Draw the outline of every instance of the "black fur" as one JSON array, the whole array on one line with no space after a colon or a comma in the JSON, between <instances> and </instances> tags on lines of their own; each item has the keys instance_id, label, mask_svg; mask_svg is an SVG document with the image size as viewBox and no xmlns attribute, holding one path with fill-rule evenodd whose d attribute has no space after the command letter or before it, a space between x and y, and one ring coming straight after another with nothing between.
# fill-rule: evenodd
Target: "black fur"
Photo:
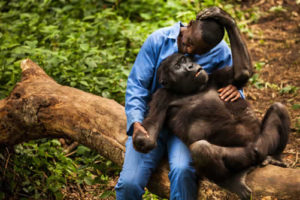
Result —
<instances>
[{"instance_id":1,"label":"black fur","mask_svg":"<svg viewBox=\"0 0 300 200\"><path fill-rule=\"evenodd\" d=\"M242 199L249 199L251 191L247 186L244 181L245 172L251 167L260 163L268 156L278 157L283 150L287 143L290 121L287 110L281 103L275 103L270 107L261 123L256 117L254 112L246 100L242 99L232 102L226 102L220 99L217 89L234 82L234 77L233 68L224 68L209 75L198 65L193 63L191 59L181 54L173 54L163 61L158 69L159 82L165 86L155 92L151 100L149 112L142 124L148 132L150 137L146 138L144 134L137 133L133 140L135 148L139 151L143 152L147 152L154 148L157 136L163 125L167 126L169 130L183 140L190 149L196 168L200 176L206 177L221 186L229 190L238 194Z\"/></svg>"}]
</instances>

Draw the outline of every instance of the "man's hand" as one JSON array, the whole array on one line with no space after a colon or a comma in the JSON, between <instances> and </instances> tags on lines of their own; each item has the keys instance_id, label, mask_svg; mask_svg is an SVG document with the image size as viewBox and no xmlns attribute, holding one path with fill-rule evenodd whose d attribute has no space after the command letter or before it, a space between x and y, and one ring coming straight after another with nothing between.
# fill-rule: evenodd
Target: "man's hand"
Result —
<instances>
[{"instance_id":1,"label":"man's hand","mask_svg":"<svg viewBox=\"0 0 300 200\"><path fill-rule=\"evenodd\" d=\"M139 122L135 122L133 126L134 126L133 137L133 145L136 150L142 153L147 153L153 149L157 146L156 140L155 140L152 138L150 138L149 134L145 128Z\"/></svg>"},{"instance_id":2,"label":"man's hand","mask_svg":"<svg viewBox=\"0 0 300 200\"><path fill-rule=\"evenodd\" d=\"M233 102L234 101L241 97L240 93L236 87L232 85L229 85L225 87L218 90L220 98L225 101L229 101Z\"/></svg>"},{"instance_id":3,"label":"man's hand","mask_svg":"<svg viewBox=\"0 0 300 200\"><path fill-rule=\"evenodd\" d=\"M197 15L196 19L198 20L213 19L217 21L224 26L227 27L235 26L236 24L234 19L226 12L220 8L218 7L211 7L204 10L197 14Z\"/></svg>"},{"instance_id":4,"label":"man's hand","mask_svg":"<svg viewBox=\"0 0 300 200\"><path fill-rule=\"evenodd\" d=\"M133 138L135 137L137 132L144 134L146 138L149 138L149 135L145 128L142 126L140 122L135 122L133 125L134 130L133 131Z\"/></svg>"}]
</instances>

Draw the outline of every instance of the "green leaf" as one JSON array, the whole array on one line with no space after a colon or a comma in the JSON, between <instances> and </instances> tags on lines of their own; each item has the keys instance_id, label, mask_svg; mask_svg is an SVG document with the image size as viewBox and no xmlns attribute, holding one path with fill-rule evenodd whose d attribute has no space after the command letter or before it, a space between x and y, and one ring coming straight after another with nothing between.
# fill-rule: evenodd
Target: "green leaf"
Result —
<instances>
[{"instance_id":1,"label":"green leaf","mask_svg":"<svg viewBox=\"0 0 300 200\"><path fill-rule=\"evenodd\" d=\"M269 9L270 12L286 12L287 10L280 5L278 6L274 6Z\"/></svg>"},{"instance_id":2,"label":"green leaf","mask_svg":"<svg viewBox=\"0 0 300 200\"><path fill-rule=\"evenodd\" d=\"M261 62L256 62L254 66L256 70L260 71L262 68L266 63L264 62L259 61Z\"/></svg>"},{"instance_id":3,"label":"green leaf","mask_svg":"<svg viewBox=\"0 0 300 200\"><path fill-rule=\"evenodd\" d=\"M91 58L87 58L85 61L85 63L89 66L87 67L96 68L97 66L97 65L95 61Z\"/></svg>"},{"instance_id":4,"label":"green leaf","mask_svg":"<svg viewBox=\"0 0 300 200\"><path fill-rule=\"evenodd\" d=\"M107 198L112 195L112 191L108 190L106 191L104 191L100 196L101 199L103 199Z\"/></svg>"},{"instance_id":5,"label":"green leaf","mask_svg":"<svg viewBox=\"0 0 300 200\"><path fill-rule=\"evenodd\" d=\"M281 89L280 88L280 92L279 90L280 94L288 93L293 94L291 93L296 93L297 92L299 88L295 86L288 85L286 86Z\"/></svg>"},{"instance_id":6,"label":"green leaf","mask_svg":"<svg viewBox=\"0 0 300 200\"><path fill-rule=\"evenodd\" d=\"M87 51L89 49L89 45L87 44L80 44L80 48L84 51Z\"/></svg>"},{"instance_id":7,"label":"green leaf","mask_svg":"<svg viewBox=\"0 0 300 200\"><path fill-rule=\"evenodd\" d=\"M90 152L91 150L88 148L82 145L78 146L77 149L76 154L81 155L83 155Z\"/></svg>"},{"instance_id":8,"label":"green leaf","mask_svg":"<svg viewBox=\"0 0 300 200\"><path fill-rule=\"evenodd\" d=\"M87 176L85 177L84 178L84 182L88 185L93 185L94 183L94 179L92 177L88 176Z\"/></svg>"},{"instance_id":9,"label":"green leaf","mask_svg":"<svg viewBox=\"0 0 300 200\"><path fill-rule=\"evenodd\" d=\"M293 106L292 104L292 109L295 110L299 110L300 108L300 104L294 104Z\"/></svg>"},{"instance_id":10,"label":"green leaf","mask_svg":"<svg viewBox=\"0 0 300 200\"><path fill-rule=\"evenodd\" d=\"M56 139L54 139L50 142L55 146L61 146L61 143Z\"/></svg>"},{"instance_id":11,"label":"green leaf","mask_svg":"<svg viewBox=\"0 0 300 200\"><path fill-rule=\"evenodd\" d=\"M79 83L87 87L89 87L89 85L87 81L82 81L84 80L80 81L79 82Z\"/></svg>"},{"instance_id":12,"label":"green leaf","mask_svg":"<svg viewBox=\"0 0 300 200\"><path fill-rule=\"evenodd\" d=\"M63 194L60 192L56 192L55 195L56 200L62 200L63 198Z\"/></svg>"}]
</instances>

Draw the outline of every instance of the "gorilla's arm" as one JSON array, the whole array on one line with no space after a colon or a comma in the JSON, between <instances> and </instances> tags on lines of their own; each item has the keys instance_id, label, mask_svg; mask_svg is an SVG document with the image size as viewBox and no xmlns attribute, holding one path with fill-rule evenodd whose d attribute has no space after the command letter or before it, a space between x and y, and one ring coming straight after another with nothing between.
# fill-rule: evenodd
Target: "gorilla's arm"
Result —
<instances>
[{"instance_id":1,"label":"gorilla's arm","mask_svg":"<svg viewBox=\"0 0 300 200\"><path fill-rule=\"evenodd\" d=\"M223 10L217 7L212 7L200 12L197 16L197 20L212 19L216 20L226 28L230 41L233 59L233 69L234 77L233 75L234 80L232 84L239 88L244 86L253 73L253 69L250 56L246 45L242 38L234 19L227 13Z\"/></svg>"},{"instance_id":2,"label":"gorilla's arm","mask_svg":"<svg viewBox=\"0 0 300 200\"><path fill-rule=\"evenodd\" d=\"M227 27L226 28L230 41L233 59L234 80L233 85L237 86L238 87L242 87L246 84L253 73L252 65L249 53L246 45L242 39L238 29L236 25L234 23L234 25Z\"/></svg>"},{"instance_id":3,"label":"gorilla's arm","mask_svg":"<svg viewBox=\"0 0 300 200\"><path fill-rule=\"evenodd\" d=\"M164 123L169 103L171 102L172 98L173 95L165 89L161 88L156 91L152 96L152 100L150 102L149 107L149 111L146 118L143 120L142 125L146 130L148 133L147 137L144 133L141 133L137 132L134 137L133 139L133 143L136 150L141 152L146 153L155 148L158 135L161 130Z\"/></svg>"},{"instance_id":4,"label":"gorilla's arm","mask_svg":"<svg viewBox=\"0 0 300 200\"><path fill-rule=\"evenodd\" d=\"M173 95L165 89L161 88L156 92L153 95L149 105L149 112L147 116L144 120L142 124L146 129L150 135L157 136L162 127L165 120L166 114L168 107Z\"/></svg>"},{"instance_id":5,"label":"gorilla's arm","mask_svg":"<svg viewBox=\"0 0 300 200\"><path fill-rule=\"evenodd\" d=\"M209 81L210 81L209 85L212 85L216 86L217 89L222 88L230 84L233 84L234 80L234 75L233 68L231 67L224 67L224 68L217 70L213 71L209 76Z\"/></svg>"}]
</instances>

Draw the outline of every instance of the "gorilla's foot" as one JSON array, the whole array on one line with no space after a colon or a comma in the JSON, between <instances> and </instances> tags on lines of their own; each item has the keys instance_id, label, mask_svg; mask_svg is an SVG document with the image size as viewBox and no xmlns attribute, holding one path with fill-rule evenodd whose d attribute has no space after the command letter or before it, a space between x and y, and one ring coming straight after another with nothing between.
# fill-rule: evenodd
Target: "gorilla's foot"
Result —
<instances>
[{"instance_id":1,"label":"gorilla's foot","mask_svg":"<svg viewBox=\"0 0 300 200\"><path fill-rule=\"evenodd\" d=\"M278 158L271 156L267 156L265 160L260 164L263 166L265 166L269 164L285 168L289 166L285 163L279 158Z\"/></svg>"},{"instance_id":2,"label":"gorilla's foot","mask_svg":"<svg viewBox=\"0 0 300 200\"><path fill-rule=\"evenodd\" d=\"M247 173L251 170L249 169L232 176L234 177L229 178L224 181L220 183L217 184L231 192L235 193L243 200L249 200L251 196L252 192L252 190L247 186L245 182Z\"/></svg>"}]
</instances>

